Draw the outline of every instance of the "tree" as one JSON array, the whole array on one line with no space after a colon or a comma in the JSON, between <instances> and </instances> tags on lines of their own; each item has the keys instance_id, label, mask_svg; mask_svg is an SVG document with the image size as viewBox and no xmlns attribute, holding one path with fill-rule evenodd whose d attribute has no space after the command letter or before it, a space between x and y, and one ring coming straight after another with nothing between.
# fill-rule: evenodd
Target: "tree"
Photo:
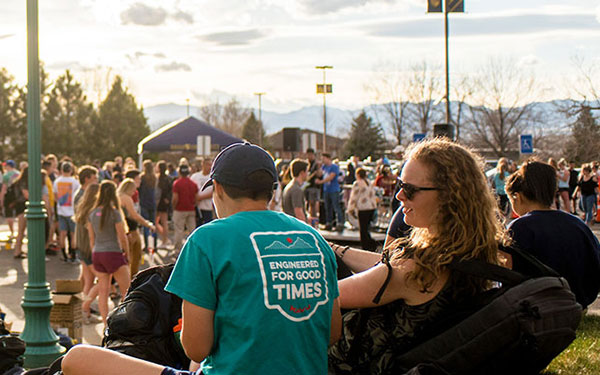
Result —
<instances>
[{"instance_id":1,"label":"tree","mask_svg":"<svg viewBox=\"0 0 600 375\"><path fill-rule=\"evenodd\" d=\"M431 128L435 107L435 102L438 95L440 84L440 76L428 65L426 61L411 66L411 75L408 82L408 99L412 104L409 108L412 118L417 125L418 129L421 133L427 133Z\"/></svg>"},{"instance_id":2,"label":"tree","mask_svg":"<svg viewBox=\"0 0 600 375\"><path fill-rule=\"evenodd\" d=\"M352 155L356 155L361 159L371 156L373 159L377 159L382 156L386 143L386 142L383 130L380 124L374 123L371 117L367 116L364 110L357 116L353 120L351 126L349 137L344 146L344 157L348 157Z\"/></svg>"},{"instance_id":3,"label":"tree","mask_svg":"<svg viewBox=\"0 0 600 375\"><path fill-rule=\"evenodd\" d=\"M377 67L373 77L366 86L367 91L371 92L375 101L380 103L385 112L390 124L391 129L397 144L402 144L408 124L407 123L407 107L409 103L406 98L407 86L408 81L405 76L401 73L401 69L389 64L383 64ZM377 116L377 110L373 112Z\"/></svg>"},{"instance_id":4,"label":"tree","mask_svg":"<svg viewBox=\"0 0 600 375\"><path fill-rule=\"evenodd\" d=\"M243 125L247 120L251 112L248 108L242 107L240 103L233 97L226 105L222 105L217 102L209 104L200 108L199 114L202 119L208 123L236 137L242 137L242 131Z\"/></svg>"},{"instance_id":5,"label":"tree","mask_svg":"<svg viewBox=\"0 0 600 375\"><path fill-rule=\"evenodd\" d=\"M68 155L76 160L87 160L90 147L90 130L95 110L92 104L88 102L80 83L75 80L71 73L68 69L64 75L60 76L53 85L49 93L45 109L42 113L42 153L55 153Z\"/></svg>"},{"instance_id":6,"label":"tree","mask_svg":"<svg viewBox=\"0 0 600 375\"><path fill-rule=\"evenodd\" d=\"M244 124L242 130L242 138L254 144L260 145L266 141L266 134L262 125L262 123L257 120L253 112L251 112L250 115Z\"/></svg>"},{"instance_id":7,"label":"tree","mask_svg":"<svg viewBox=\"0 0 600 375\"><path fill-rule=\"evenodd\" d=\"M592 115L590 106L583 106L580 111L576 119L570 126L572 134L567 142L566 149L568 160L573 161L579 164L591 161L597 158L598 152L600 148L600 126Z\"/></svg>"},{"instance_id":8,"label":"tree","mask_svg":"<svg viewBox=\"0 0 600 375\"><path fill-rule=\"evenodd\" d=\"M14 83L14 79L5 68L0 68L0 158L3 160L10 158L18 159L27 157L26 143L27 145L27 137L26 124L24 128L22 123L26 122L25 105L26 94L23 88Z\"/></svg>"},{"instance_id":9,"label":"tree","mask_svg":"<svg viewBox=\"0 0 600 375\"><path fill-rule=\"evenodd\" d=\"M514 62L491 59L487 65L483 66L474 81L473 97L474 105L469 106L469 118L466 122L469 127L471 143L479 147L489 148L499 157L504 156L509 150L518 148L518 135L523 133L529 127L540 121L540 113L536 113L534 100L537 96L536 82L532 72L528 72L517 66Z\"/></svg>"},{"instance_id":10,"label":"tree","mask_svg":"<svg viewBox=\"0 0 600 375\"><path fill-rule=\"evenodd\" d=\"M128 156L135 156L137 152L137 145L150 131L142 106L138 106L133 95L128 92L123 86L122 77L116 76L113 82L111 89L105 99L99 104L98 113L97 126L91 127L92 133L91 137L100 141L97 148L92 151L88 157L95 158L112 159L115 155Z\"/></svg>"}]
</instances>

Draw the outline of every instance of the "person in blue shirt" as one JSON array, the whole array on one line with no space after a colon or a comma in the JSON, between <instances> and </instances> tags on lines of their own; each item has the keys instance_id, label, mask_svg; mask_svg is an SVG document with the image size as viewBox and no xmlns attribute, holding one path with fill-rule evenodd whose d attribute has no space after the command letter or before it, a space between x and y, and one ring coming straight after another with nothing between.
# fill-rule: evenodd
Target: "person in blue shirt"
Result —
<instances>
[{"instance_id":1,"label":"person in blue shirt","mask_svg":"<svg viewBox=\"0 0 600 375\"><path fill-rule=\"evenodd\" d=\"M199 366L193 373L207 375L259 374L276 375L288 373L311 375L327 373L327 348L341 335L341 320L335 256L331 248L314 228L288 215L266 209L278 177L273 160L263 148L247 143L238 143L225 148L214 160L209 180L203 187L213 186L213 200L218 219L196 229L186 242L165 289L183 298L181 342L187 356ZM192 371L182 371L129 357L100 348L78 345L69 351L62 363L63 374L109 375L114 374L177 375L192 374Z\"/></svg>"},{"instance_id":2,"label":"person in blue shirt","mask_svg":"<svg viewBox=\"0 0 600 375\"><path fill-rule=\"evenodd\" d=\"M322 164L323 177L316 180L316 183L322 185L323 189L323 197L326 214L326 225L325 230L330 230L333 228L334 214L335 211L336 229L338 231L343 231L345 220L340 203L340 186L338 181L339 167L332 162L331 155L323 152L322 157L323 166Z\"/></svg>"}]
</instances>

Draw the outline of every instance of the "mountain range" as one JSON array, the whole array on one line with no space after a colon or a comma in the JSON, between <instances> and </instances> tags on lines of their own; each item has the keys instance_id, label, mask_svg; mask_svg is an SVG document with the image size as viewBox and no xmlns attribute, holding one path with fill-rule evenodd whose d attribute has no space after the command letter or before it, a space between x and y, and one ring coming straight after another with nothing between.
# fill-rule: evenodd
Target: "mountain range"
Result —
<instances>
[{"instance_id":1,"label":"mountain range","mask_svg":"<svg viewBox=\"0 0 600 375\"><path fill-rule=\"evenodd\" d=\"M283 113L262 110L262 120L267 134L273 134L286 127L296 127L323 132L323 108L319 106L307 106L294 111ZM354 110L346 110L333 107L327 107L327 133L339 137L345 137L348 133L352 120L363 110L377 122L384 125L384 129L388 138L392 137L391 130L387 127L388 117L383 104L377 104ZM151 131L155 130L170 122L184 118L188 116L188 106L170 103L152 106L144 109ZM545 131L556 131L563 132L570 121L563 113L556 110L564 101L553 101L536 103L535 111L543 114L544 122L542 126ZM432 123L444 122L445 104L440 102L433 108ZM200 115L200 107L189 106L189 115L202 119ZM456 111L456 106L453 102L451 110ZM258 117L258 110L252 109Z\"/></svg>"}]
</instances>

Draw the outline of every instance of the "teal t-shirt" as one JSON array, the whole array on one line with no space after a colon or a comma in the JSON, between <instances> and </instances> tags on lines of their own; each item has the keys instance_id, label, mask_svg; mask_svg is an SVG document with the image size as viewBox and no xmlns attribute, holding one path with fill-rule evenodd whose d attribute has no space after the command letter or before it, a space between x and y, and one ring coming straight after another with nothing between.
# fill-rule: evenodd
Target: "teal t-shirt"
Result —
<instances>
[{"instance_id":1,"label":"teal t-shirt","mask_svg":"<svg viewBox=\"0 0 600 375\"><path fill-rule=\"evenodd\" d=\"M506 195L505 187L505 183L510 175L508 172L504 172L504 174L503 179L500 178L500 174L499 172L495 174L494 179L495 188L496 194L501 195Z\"/></svg>"},{"instance_id":2,"label":"teal t-shirt","mask_svg":"<svg viewBox=\"0 0 600 375\"><path fill-rule=\"evenodd\" d=\"M207 375L216 374L245 374L278 375L288 373L312 375L327 373L327 356L333 300L339 296L336 275L336 263L334 253L317 231L296 219L282 213L270 211L245 211L201 226L188 238L165 289L198 306L215 311L214 320L214 343L210 354L202 364L202 372Z\"/></svg>"}]
</instances>

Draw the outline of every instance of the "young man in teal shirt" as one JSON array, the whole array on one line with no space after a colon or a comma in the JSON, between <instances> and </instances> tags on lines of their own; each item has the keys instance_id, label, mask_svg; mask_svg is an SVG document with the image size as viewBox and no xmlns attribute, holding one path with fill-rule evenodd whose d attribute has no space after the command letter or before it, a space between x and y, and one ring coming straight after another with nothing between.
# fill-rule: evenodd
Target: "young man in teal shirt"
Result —
<instances>
[{"instance_id":1,"label":"young man in teal shirt","mask_svg":"<svg viewBox=\"0 0 600 375\"><path fill-rule=\"evenodd\" d=\"M166 288L183 299L183 324L181 340L186 353L194 362L201 363L197 374L280 374L290 372L310 375L327 373L327 347L339 337L341 325L337 286L335 257L332 250L315 229L284 214L266 210L278 177L272 158L260 147L241 142L225 149L214 160L210 179L205 186L213 185L213 199L218 219L196 229L186 242ZM182 372L99 349L84 347L72 349L63 362L64 374L104 374L116 373L176 375Z\"/></svg>"}]
</instances>

